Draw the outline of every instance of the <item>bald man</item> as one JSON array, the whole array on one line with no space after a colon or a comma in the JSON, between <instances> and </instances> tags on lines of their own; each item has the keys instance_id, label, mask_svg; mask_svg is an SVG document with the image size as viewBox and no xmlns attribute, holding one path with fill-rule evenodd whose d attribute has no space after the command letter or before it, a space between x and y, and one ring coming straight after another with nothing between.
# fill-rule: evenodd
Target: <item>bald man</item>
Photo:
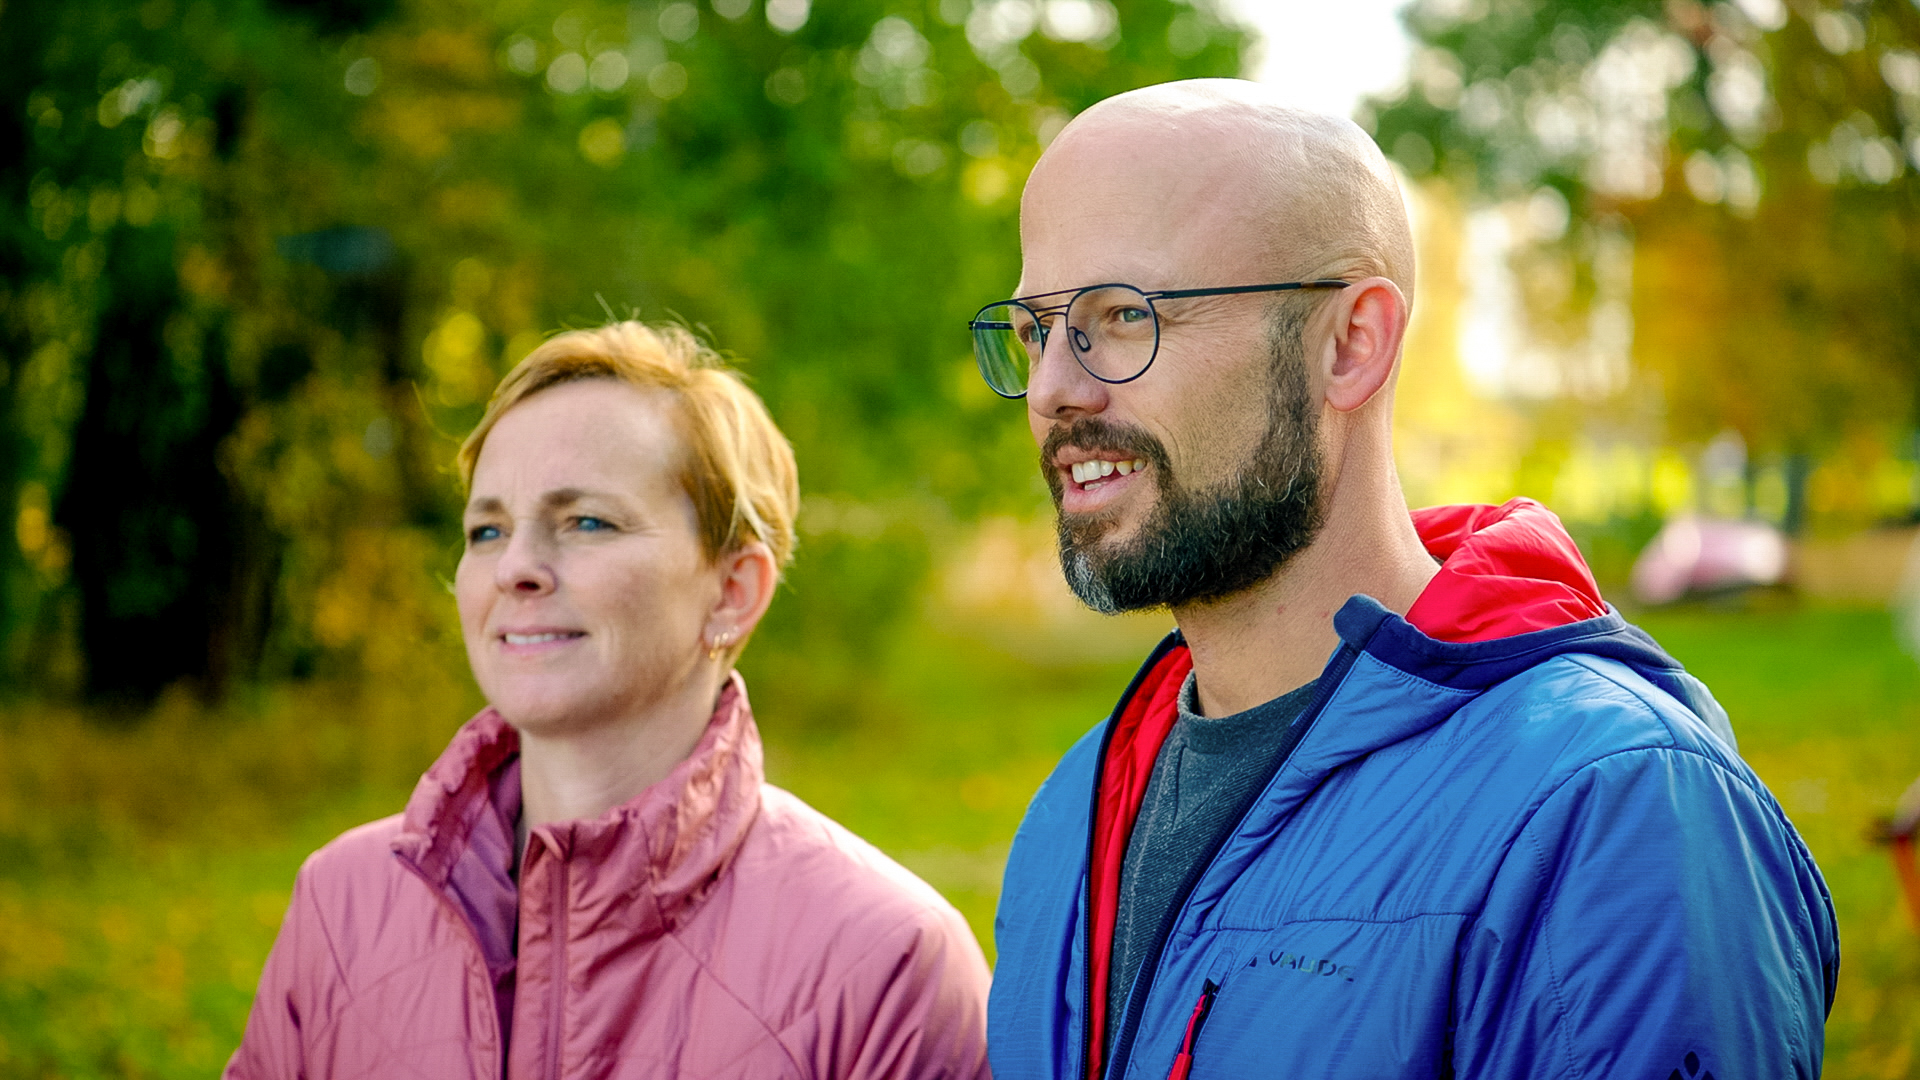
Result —
<instances>
[{"instance_id":1,"label":"bald man","mask_svg":"<svg viewBox=\"0 0 1920 1080\"><path fill-rule=\"evenodd\" d=\"M1399 190L1378 148L1350 122L1287 109L1247 82L1199 81L1145 88L1102 102L1075 119L1045 151L1023 193L1019 298L985 306L971 324L982 372L996 392L1022 398L1058 513L1061 562L1074 592L1097 611L1169 608L1179 626L1148 659L1108 719L1079 741L1036 795L1011 850L996 926L998 963L989 1012L991 1061L997 1078L1179 1077L1776 1078L1817 1076L1839 957L1832 907L1817 867L1777 804L1738 755L1726 716L1704 687L1603 601L1576 547L1551 513L1532 501L1408 511L1395 474L1390 441L1394 383L1414 287L1412 243Z\"/></svg>"}]
</instances>

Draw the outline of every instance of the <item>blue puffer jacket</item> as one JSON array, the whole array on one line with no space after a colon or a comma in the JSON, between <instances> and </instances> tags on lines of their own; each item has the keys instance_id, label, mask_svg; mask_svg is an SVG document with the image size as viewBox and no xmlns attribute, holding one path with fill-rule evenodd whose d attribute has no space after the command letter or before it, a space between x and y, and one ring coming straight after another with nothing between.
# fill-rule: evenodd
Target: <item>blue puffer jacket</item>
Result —
<instances>
[{"instance_id":1,"label":"blue puffer jacket","mask_svg":"<svg viewBox=\"0 0 1920 1080\"><path fill-rule=\"evenodd\" d=\"M1352 598L1335 617L1341 644L1320 679L1302 738L1189 893L1158 956L1135 981L1103 1075L1120 1078L1287 1076L1290 1080L1421 1077L1777 1080L1818 1076L1839 958L1831 900L1812 858L1774 799L1736 753L1724 713L1697 681L1617 613L1468 645L1434 640L1364 596ZM996 924L998 964L989 1007L990 1060L998 1080L1085 1076L1090 836L1109 720L1078 741L1035 796L1012 847ZM1129 697L1181 646L1176 633L1148 660Z\"/></svg>"}]
</instances>

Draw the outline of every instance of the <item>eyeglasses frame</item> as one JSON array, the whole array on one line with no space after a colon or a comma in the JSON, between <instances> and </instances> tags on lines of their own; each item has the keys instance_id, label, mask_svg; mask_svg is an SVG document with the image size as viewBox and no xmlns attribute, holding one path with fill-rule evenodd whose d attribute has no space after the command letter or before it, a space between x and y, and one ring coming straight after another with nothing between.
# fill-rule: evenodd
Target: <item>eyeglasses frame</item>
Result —
<instances>
[{"instance_id":1,"label":"eyeglasses frame","mask_svg":"<svg viewBox=\"0 0 1920 1080\"><path fill-rule=\"evenodd\" d=\"M969 322L969 331L975 335L975 358L983 378L994 393L1009 400L1026 398L1028 391L1010 395L997 388L988 376L978 343L978 331L985 329L1013 329L1011 324L983 323L978 316L991 308L1016 305L1028 311L1034 318L1040 334L1040 355L1044 355L1049 332L1043 317L1066 313L1081 295L1102 289L1121 288L1135 292L1147 301L1154 320L1155 340L1148 360L1137 373L1123 378L1109 379L1090 369L1069 340L1069 352L1088 375L1111 386L1129 383L1145 375L1157 358L1160 335L1160 324L1155 300L1346 287L1354 283L1340 279L1314 279L1303 281L1224 287L1146 291L1125 283L1111 282L1014 298L983 305ZM1037 308L1028 302L1068 294L1072 294L1066 303Z\"/></svg>"}]
</instances>

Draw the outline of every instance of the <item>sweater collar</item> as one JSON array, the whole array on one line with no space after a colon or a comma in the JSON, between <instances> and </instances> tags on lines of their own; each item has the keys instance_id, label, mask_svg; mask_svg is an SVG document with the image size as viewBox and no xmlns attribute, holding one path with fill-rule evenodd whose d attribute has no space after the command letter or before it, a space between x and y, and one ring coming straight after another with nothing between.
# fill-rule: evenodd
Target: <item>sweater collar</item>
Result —
<instances>
[{"instance_id":1,"label":"sweater collar","mask_svg":"<svg viewBox=\"0 0 1920 1080\"><path fill-rule=\"evenodd\" d=\"M534 829L528 844L542 843L549 854L568 862L569 905L593 920L627 922L629 931L649 936L669 930L726 870L756 816L764 774L761 745L742 678L735 672L723 687L704 734L692 753L659 782L597 818L553 823ZM490 707L466 723L419 782L407 806L393 850L433 888L453 895L470 917L484 924L497 920L488 910L497 906L466 895L506 881L512 854L512 830L519 812L518 733ZM493 927L477 926L484 941Z\"/></svg>"}]
</instances>

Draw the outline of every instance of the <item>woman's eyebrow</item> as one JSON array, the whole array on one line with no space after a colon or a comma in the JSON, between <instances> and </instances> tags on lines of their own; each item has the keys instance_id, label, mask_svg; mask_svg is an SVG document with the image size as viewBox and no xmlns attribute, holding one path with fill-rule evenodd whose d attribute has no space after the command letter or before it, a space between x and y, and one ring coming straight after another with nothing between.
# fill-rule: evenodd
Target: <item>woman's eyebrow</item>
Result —
<instances>
[{"instance_id":1,"label":"woman's eyebrow","mask_svg":"<svg viewBox=\"0 0 1920 1080\"><path fill-rule=\"evenodd\" d=\"M540 500L543 509L559 509L579 502L596 498L618 498L613 493L574 487L565 487L542 493ZM481 496L471 500L464 509L466 514L483 514L506 513L505 501L495 496Z\"/></svg>"},{"instance_id":2,"label":"woman's eyebrow","mask_svg":"<svg viewBox=\"0 0 1920 1080\"><path fill-rule=\"evenodd\" d=\"M552 490L543 494L540 500L543 506L549 508L558 508L597 497L607 497L609 493L573 487L566 487Z\"/></svg>"}]
</instances>

